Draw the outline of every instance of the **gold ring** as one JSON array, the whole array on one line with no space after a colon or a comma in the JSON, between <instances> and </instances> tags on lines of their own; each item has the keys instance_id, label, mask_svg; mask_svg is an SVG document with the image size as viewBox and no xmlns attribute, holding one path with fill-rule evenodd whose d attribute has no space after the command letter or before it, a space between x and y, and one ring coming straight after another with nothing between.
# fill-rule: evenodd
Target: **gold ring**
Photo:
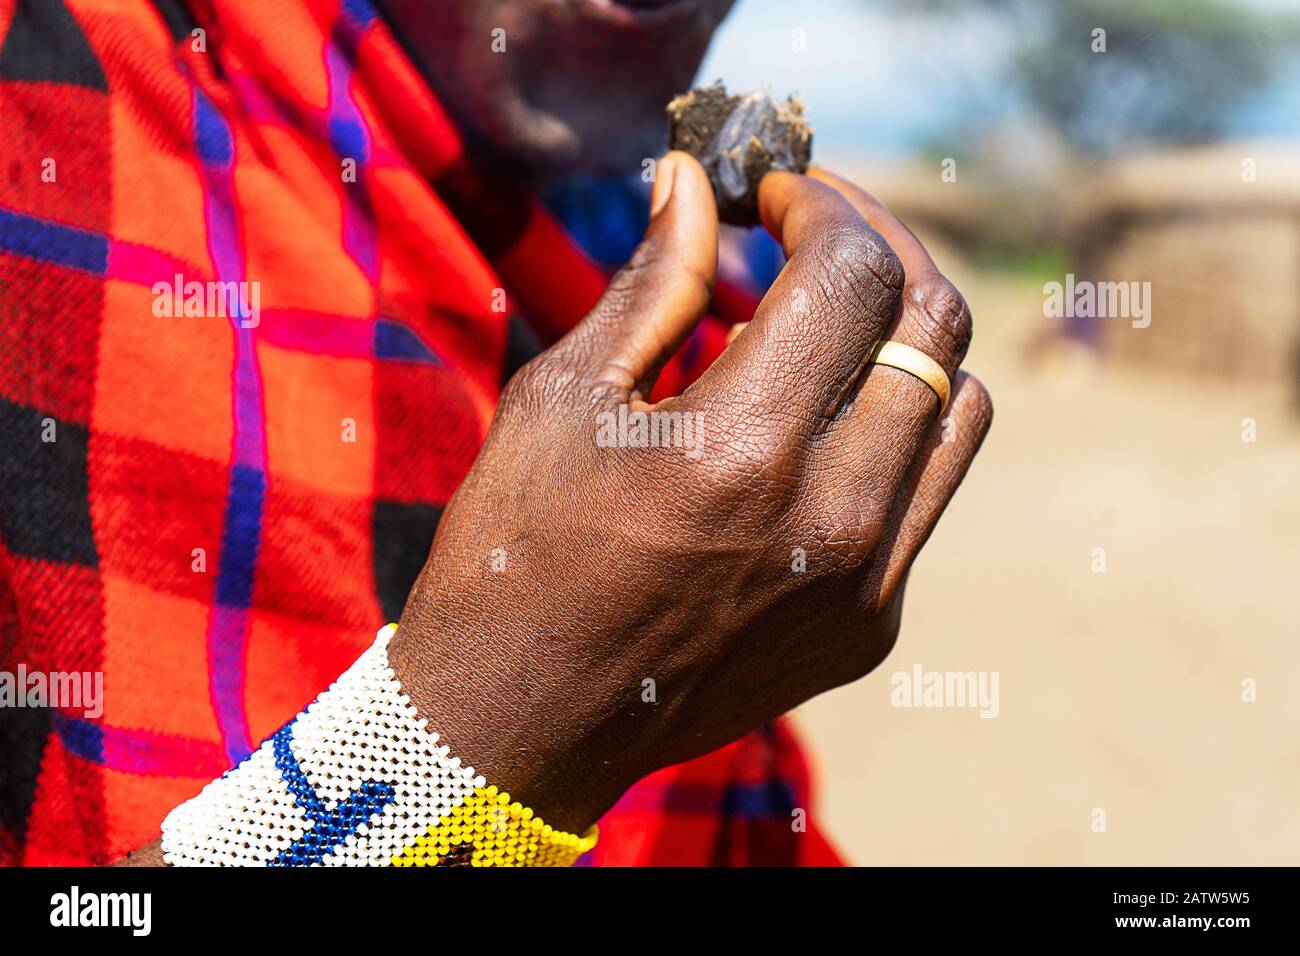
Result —
<instances>
[{"instance_id":1,"label":"gold ring","mask_svg":"<svg viewBox=\"0 0 1300 956\"><path fill-rule=\"evenodd\" d=\"M947 408L950 396L950 380L943 368L934 359L915 348L896 341L883 340L876 343L868 357L867 364L886 365L906 372L921 380L934 392L940 403L939 416L943 415Z\"/></svg>"}]
</instances>

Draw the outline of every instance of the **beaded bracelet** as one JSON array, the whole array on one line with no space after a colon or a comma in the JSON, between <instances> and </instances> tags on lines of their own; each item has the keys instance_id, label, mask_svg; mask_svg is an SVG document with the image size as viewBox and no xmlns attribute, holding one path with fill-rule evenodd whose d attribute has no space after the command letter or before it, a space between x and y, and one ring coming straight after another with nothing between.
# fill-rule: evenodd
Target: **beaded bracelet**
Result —
<instances>
[{"instance_id":1,"label":"beaded bracelet","mask_svg":"<svg viewBox=\"0 0 1300 956\"><path fill-rule=\"evenodd\" d=\"M388 644L397 627L390 624L378 633L375 643L324 693L241 763L169 813L161 826L164 861L175 866L567 866L596 844L596 827L583 837L556 830L459 761L420 718L388 663Z\"/></svg>"}]
</instances>

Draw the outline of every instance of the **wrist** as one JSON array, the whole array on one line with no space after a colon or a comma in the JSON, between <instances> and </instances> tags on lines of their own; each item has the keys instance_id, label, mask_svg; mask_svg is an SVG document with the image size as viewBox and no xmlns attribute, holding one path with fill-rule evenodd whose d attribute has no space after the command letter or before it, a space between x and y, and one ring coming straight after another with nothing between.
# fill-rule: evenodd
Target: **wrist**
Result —
<instances>
[{"instance_id":1,"label":"wrist","mask_svg":"<svg viewBox=\"0 0 1300 956\"><path fill-rule=\"evenodd\" d=\"M570 705L572 701L557 701L546 671L553 663L507 638L488 639L469 624L450 620L441 613L421 613L408 608L389 647L389 663L417 711L461 760L557 829L579 834L586 832L636 778L622 773L615 761L601 755Z\"/></svg>"}]
</instances>

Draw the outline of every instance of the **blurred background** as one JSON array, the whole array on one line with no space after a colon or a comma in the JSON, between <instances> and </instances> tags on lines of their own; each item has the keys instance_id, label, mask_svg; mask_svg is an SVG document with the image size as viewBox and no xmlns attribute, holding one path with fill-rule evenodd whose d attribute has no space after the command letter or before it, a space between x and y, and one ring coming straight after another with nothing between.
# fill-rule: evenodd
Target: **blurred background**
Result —
<instances>
[{"instance_id":1,"label":"blurred background","mask_svg":"<svg viewBox=\"0 0 1300 956\"><path fill-rule=\"evenodd\" d=\"M812 808L852 862L863 864L1293 864L1300 859L1300 185L1300 3L1281 0L813 0L740 0L703 65L699 80L804 93L816 132L814 158L872 190L913 227L972 305L977 331L967 364L993 392L997 417L984 451L912 575L899 647L874 675L808 703L795 715L814 752L821 804ZM999 715L983 720L975 710L892 707L892 674L923 670L998 673ZM1045 285L1075 280L1150 283L1149 326L1123 318L1049 317Z\"/></svg>"}]
</instances>

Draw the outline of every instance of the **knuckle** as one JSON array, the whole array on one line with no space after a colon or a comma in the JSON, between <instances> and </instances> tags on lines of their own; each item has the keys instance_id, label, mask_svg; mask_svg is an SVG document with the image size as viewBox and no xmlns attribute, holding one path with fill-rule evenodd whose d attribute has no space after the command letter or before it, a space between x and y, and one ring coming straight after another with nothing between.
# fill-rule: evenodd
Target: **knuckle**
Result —
<instances>
[{"instance_id":1,"label":"knuckle","mask_svg":"<svg viewBox=\"0 0 1300 956\"><path fill-rule=\"evenodd\" d=\"M507 383L502 392L499 405L502 410L508 412L519 411L526 414L536 414L568 400L578 381L577 367L574 363L566 360L566 356L557 348L532 359L523 365Z\"/></svg>"},{"instance_id":2,"label":"knuckle","mask_svg":"<svg viewBox=\"0 0 1300 956\"><path fill-rule=\"evenodd\" d=\"M652 297L667 283L683 278L698 287L706 301L712 294L717 276L702 273L691 263L682 261L684 257L661 237L652 236L646 238L637 246L628 260L610 281L609 288L613 289L621 305L625 307L632 304L636 293L643 290Z\"/></svg>"},{"instance_id":3,"label":"knuckle","mask_svg":"<svg viewBox=\"0 0 1300 956\"><path fill-rule=\"evenodd\" d=\"M526 363L517 370L503 386L498 403L498 411L505 411L525 402L532 389L532 383L536 374L533 365L538 360L534 359Z\"/></svg>"},{"instance_id":4,"label":"knuckle","mask_svg":"<svg viewBox=\"0 0 1300 956\"><path fill-rule=\"evenodd\" d=\"M634 292L642 282L645 274L656 263L656 254L643 242L636 249L629 260L611 277L597 307L600 311L616 315L620 315L626 312L631 303Z\"/></svg>"},{"instance_id":5,"label":"knuckle","mask_svg":"<svg viewBox=\"0 0 1300 956\"><path fill-rule=\"evenodd\" d=\"M973 332L972 316L966 300L950 281L941 275L936 274L919 280L909 288L907 305L920 334L943 355L951 355L959 362L967 351Z\"/></svg>"},{"instance_id":6,"label":"knuckle","mask_svg":"<svg viewBox=\"0 0 1300 956\"><path fill-rule=\"evenodd\" d=\"M905 283L905 270L900 258L881 236L873 230L868 231L868 264L873 275L877 277L882 284L896 296L900 295Z\"/></svg>"},{"instance_id":7,"label":"knuckle","mask_svg":"<svg viewBox=\"0 0 1300 956\"><path fill-rule=\"evenodd\" d=\"M709 502L707 510L714 515L729 515L755 529L768 529L791 511L800 495L801 471L800 457L790 446L789 437L772 429L746 428L727 432L712 440L706 460L702 488Z\"/></svg>"},{"instance_id":8,"label":"knuckle","mask_svg":"<svg viewBox=\"0 0 1300 956\"><path fill-rule=\"evenodd\" d=\"M986 386L977 378L969 375L963 383L963 396L969 391L969 396L964 400L970 403L972 409L970 413L976 427L981 435L987 432L993 422L994 408L991 396Z\"/></svg>"},{"instance_id":9,"label":"knuckle","mask_svg":"<svg viewBox=\"0 0 1300 956\"><path fill-rule=\"evenodd\" d=\"M853 306L880 317L887 317L892 311L902 290L905 277L902 263L894 252L876 232L866 225L844 224L829 229L816 241L812 252L833 295L847 297Z\"/></svg>"},{"instance_id":10,"label":"knuckle","mask_svg":"<svg viewBox=\"0 0 1300 956\"><path fill-rule=\"evenodd\" d=\"M709 474L724 485L739 484L749 485L758 480L780 456L777 444L763 432L745 430L724 435L717 439L715 453L709 458Z\"/></svg>"},{"instance_id":11,"label":"knuckle","mask_svg":"<svg viewBox=\"0 0 1300 956\"><path fill-rule=\"evenodd\" d=\"M658 261L658 254L646 241L637 246L629 260L613 274L593 309L583 321L581 339L589 344L604 337L635 309L637 292L646 284Z\"/></svg>"},{"instance_id":12,"label":"knuckle","mask_svg":"<svg viewBox=\"0 0 1300 956\"><path fill-rule=\"evenodd\" d=\"M815 511L805 517L802 523L810 539L818 542L819 566L829 575L857 575L868 565L876 544L875 516L861 501L847 494L832 493L816 496L813 505Z\"/></svg>"},{"instance_id":13,"label":"knuckle","mask_svg":"<svg viewBox=\"0 0 1300 956\"><path fill-rule=\"evenodd\" d=\"M652 237L648 237L637 245L628 259L612 276L598 306L604 312L616 316L624 314L633 306L638 291L656 284L670 263L671 251Z\"/></svg>"},{"instance_id":14,"label":"knuckle","mask_svg":"<svg viewBox=\"0 0 1300 956\"><path fill-rule=\"evenodd\" d=\"M973 454L981 445L991 426L993 415L993 403L989 392L983 383L970 374L959 371L953 380L954 399L944 426L946 430L944 441L959 440L965 449L965 454Z\"/></svg>"}]
</instances>

